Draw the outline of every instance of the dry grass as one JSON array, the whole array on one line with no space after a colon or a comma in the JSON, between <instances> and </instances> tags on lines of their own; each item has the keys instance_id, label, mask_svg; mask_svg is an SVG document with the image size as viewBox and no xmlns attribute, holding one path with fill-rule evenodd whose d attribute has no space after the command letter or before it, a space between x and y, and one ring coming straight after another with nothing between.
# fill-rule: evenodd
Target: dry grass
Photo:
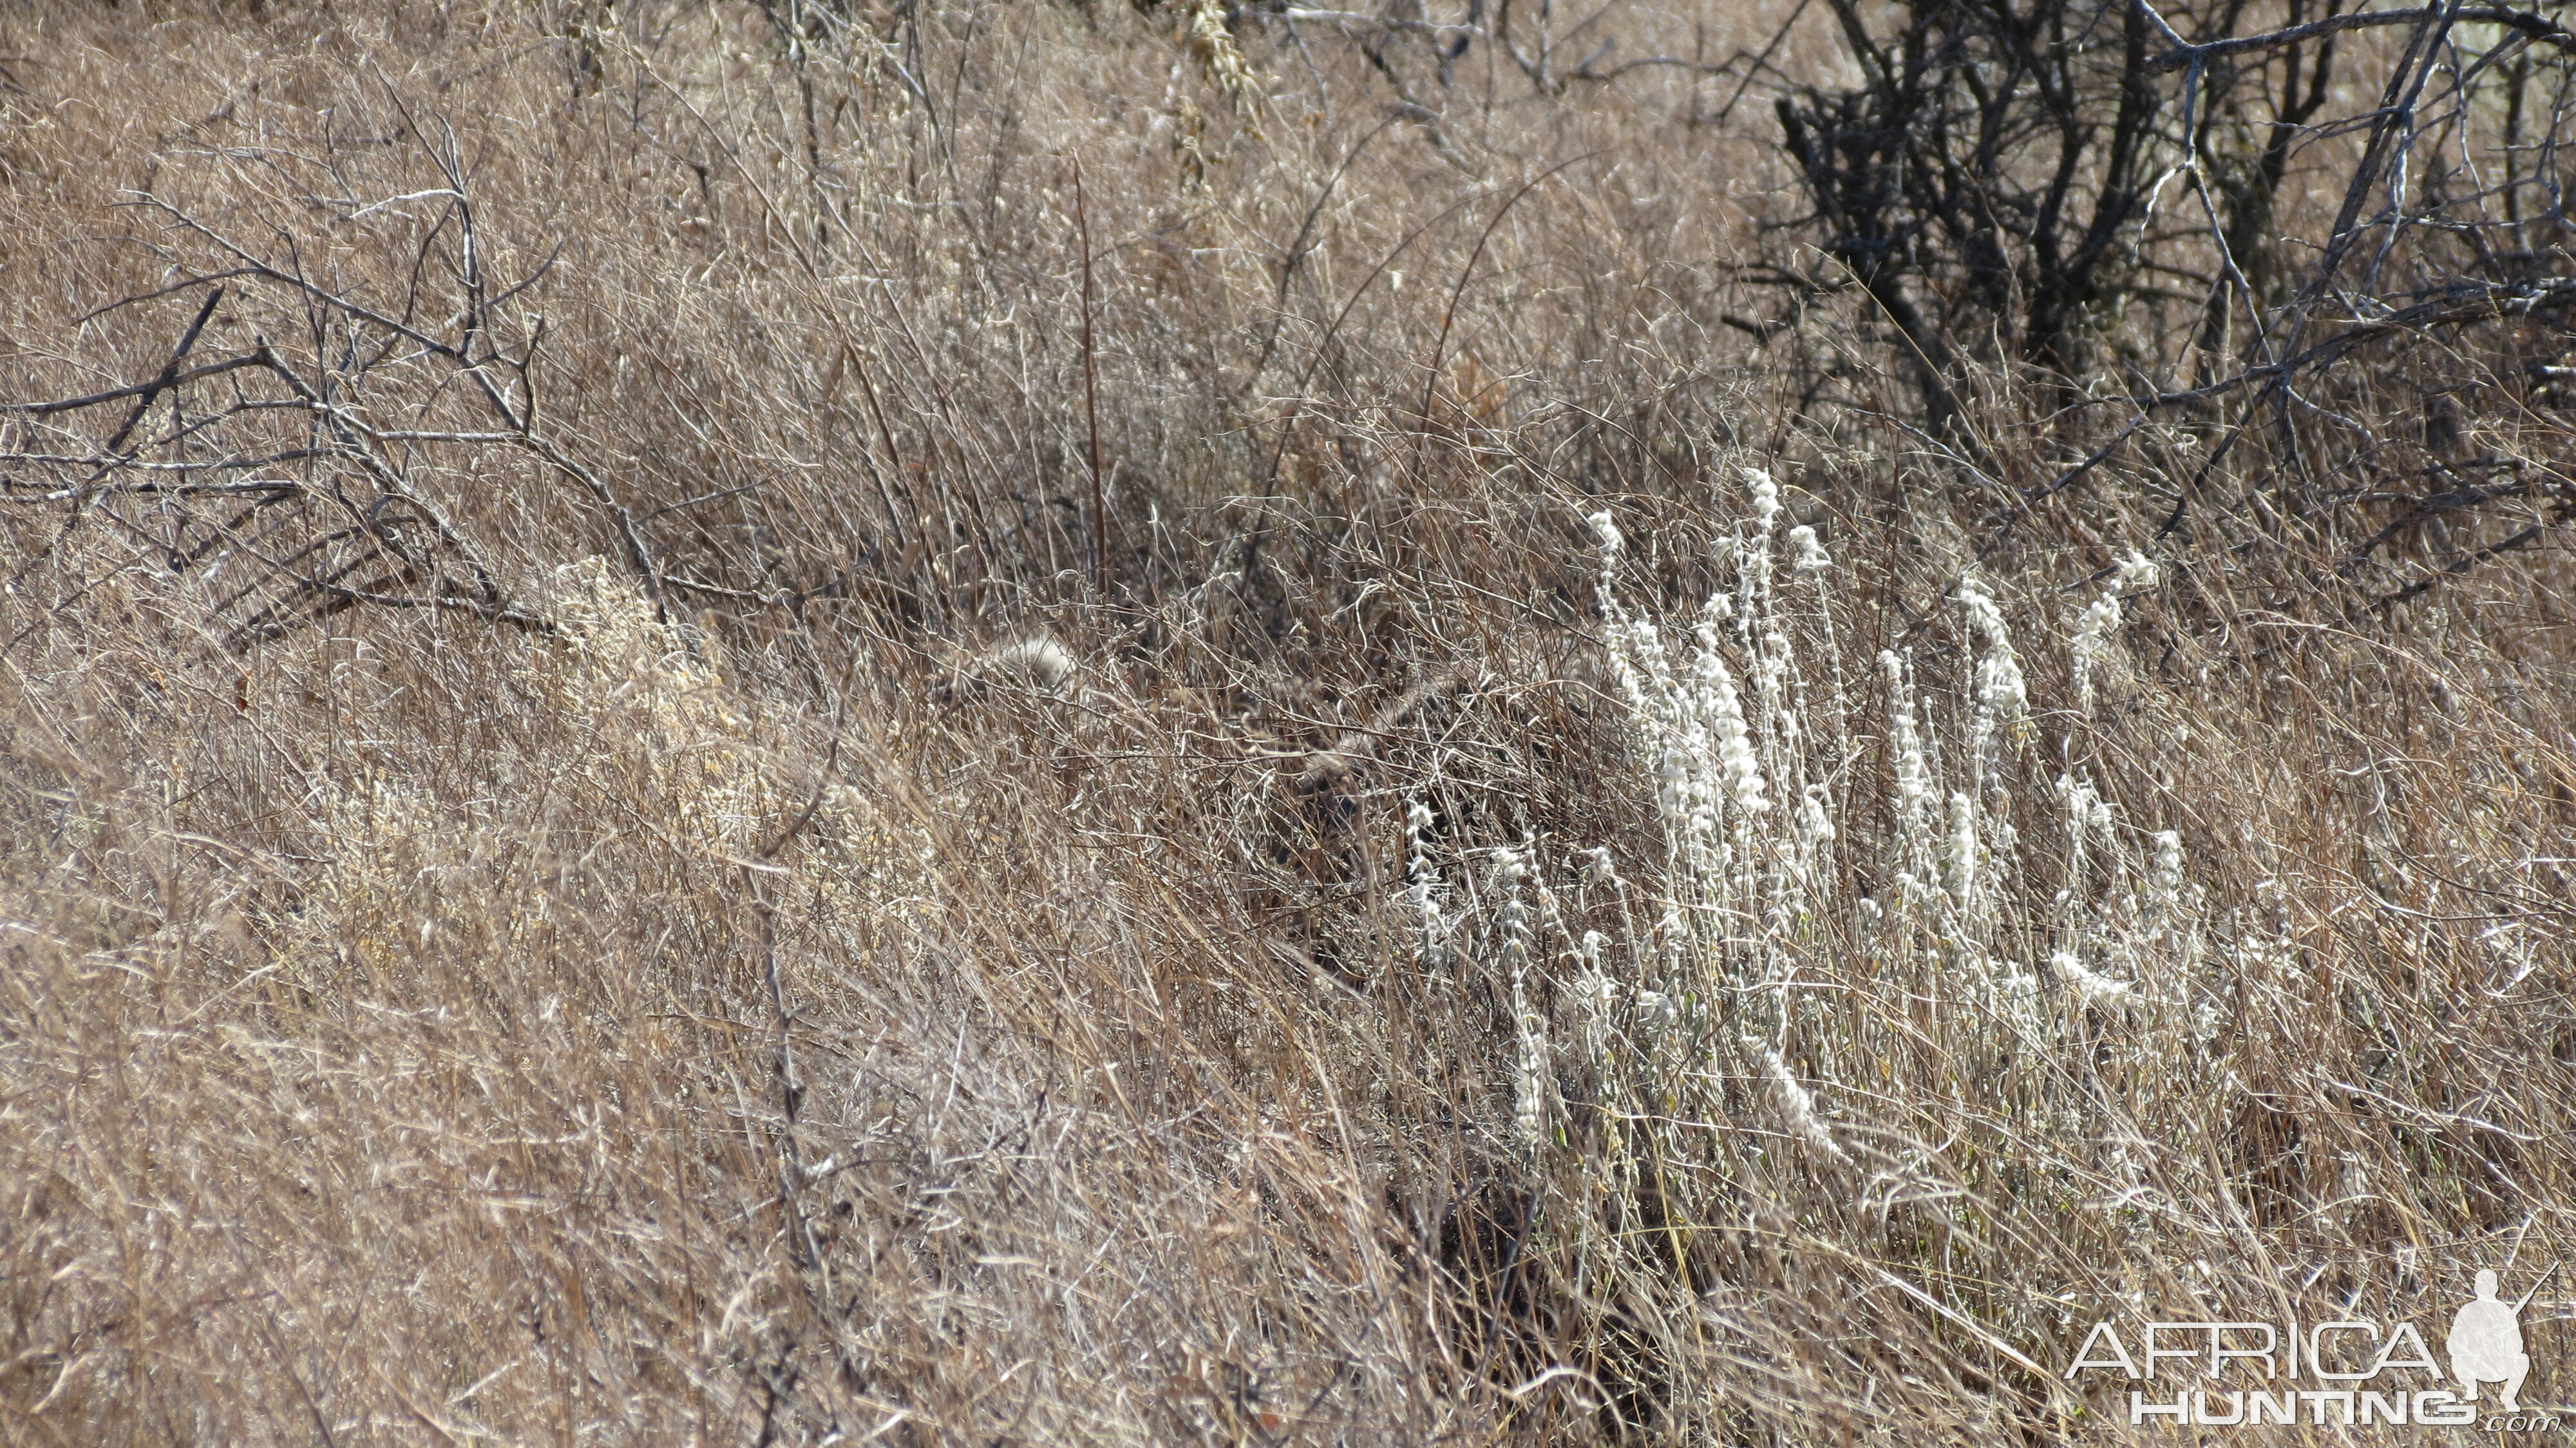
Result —
<instances>
[{"instance_id":1,"label":"dry grass","mask_svg":"<svg viewBox=\"0 0 2576 1448\"><path fill-rule=\"evenodd\" d=\"M17 1442L1944 1442L2126 1437L2050 1374L2097 1315L2435 1317L2474 1267L2571 1257L2576 688L2555 542L2437 573L2482 536L2393 538L2390 565L2439 582L2398 608L2348 609L2301 571L2336 540L2159 535L2195 445L2182 423L1998 533L1992 501L1854 405L1894 371L1863 323L1798 345L1846 352L1834 407L1801 408L1799 372L1724 323L1784 176L1731 80L1651 68L1550 98L1409 41L1245 31L1242 77L1207 27L1106 4L900 7L793 43L756 8L414 6L15 12L0 22L0 404L65 398L154 378L224 275L193 363L265 357L155 399L0 419L0 1286L0 1435ZM1619 11L1630 54L1758 50L1776 17ZM2021 486L2055 471L2042 404L1987 378L1991 449ZM2526 1316L2539 1403L2568 1393L2563 1281ZM2528 410L2494 434L2548 470L2564 429ZM1090 554L1095 427L1107 557ZM1776 63L1831 64L1801 30ZM1605 577L1595 513L1626 540Z\"/></svg>"}]
</instances>

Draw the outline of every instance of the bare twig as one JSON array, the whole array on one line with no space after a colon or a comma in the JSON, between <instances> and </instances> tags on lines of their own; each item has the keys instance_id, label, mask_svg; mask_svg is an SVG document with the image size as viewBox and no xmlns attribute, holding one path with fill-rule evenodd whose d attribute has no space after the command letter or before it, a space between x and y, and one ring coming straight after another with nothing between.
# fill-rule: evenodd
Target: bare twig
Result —
<instances>
[{"instance_id":1,"label":"bare twig","mask_svg":"<svg viewBox=\"0 0 2576 1448\"><path fill-rule=\"evenodd\" d=\"M1107 600L1110 564L1107 548L1105 493L1098 420L1096 351L1093 336L1094 314L1092 251L1079 156L1072 160L1073 185L1081 260L1081 344L1083 355L1085 413L1087 429L1087 455L1091 488L1092 589L1096 598Z\"/></svg>"},{"instance_id":2,"label":"bare twig","mask_svg":"<svg viewBox=\"0 0 2576 1448\"><path fill-rule=\"evenodd\" d=\"M167 372L151 381L72 398L40 403L0 403L0 411L35 416L47 416L97 405L130 397L142 397L146 403L168 388L262 364L258 356L240 356L178 372Z\"/></svg>"}]
</instances>

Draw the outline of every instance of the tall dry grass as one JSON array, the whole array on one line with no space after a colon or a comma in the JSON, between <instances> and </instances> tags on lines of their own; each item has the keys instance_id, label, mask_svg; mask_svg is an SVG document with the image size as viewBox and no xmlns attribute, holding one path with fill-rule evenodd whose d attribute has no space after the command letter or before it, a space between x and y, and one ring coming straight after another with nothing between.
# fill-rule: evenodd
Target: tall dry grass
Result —
<instances>
[{"instance_id":1,"label":"tall dry grass","mask_svg":"<svg viewBox=\"0 0 2576 1448\"><path fill-rule=\"evenodd\" d=\"M148 398L1 416L0 831L0 1405L10 1441L1923 1442L2124 1438L2126 1425L2054 1374L2099 1315L2435 1316L2478 1264L2527 1273L2569 1252L2571 710L2564 565L2550 543L2440 571L2472 538L2391 540L2431 589L2373 611L2305 586L2306 551L2158 528L2197 462L2189 425L2014 515L1865 405L1902 387L1866 317L1756 347L1743 263L1796 202L1730 77L1667 65L1582 80L1590 35L1557 33L1543 75L1400 25L1209 19L1208 7L926 5L867 11L574 5L18 11L0 23L1 404L47 403L154 380L220 285L187 366L251 359ZM1624 55L1758 51L1787 14L1615 12ZM2046 397L1998 374L1975 409L2016 486L2053 475ZM2540 1403L2564 1395L2563 1284L2525 1316ZM1792 28L1771 63L1825 73L1824 39ZM2534 411L2512 433L2545 471L2558 424Z\"/></svg>"}]
</instances>

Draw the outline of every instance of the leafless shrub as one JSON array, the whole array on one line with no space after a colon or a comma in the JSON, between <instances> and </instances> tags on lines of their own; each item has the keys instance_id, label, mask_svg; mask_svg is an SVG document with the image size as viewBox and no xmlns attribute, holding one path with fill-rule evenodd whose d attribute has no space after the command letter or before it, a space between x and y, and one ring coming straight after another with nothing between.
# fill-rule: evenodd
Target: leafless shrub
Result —
<instances>
[{"instance_id":1,"label":"leafless shrub","mask_svg":"<svg viewBox=\"0 0 2576 1448\"><path fill-rule=\"evenodd\" d=\"M2169 427L2199 455L2167 465L2173 491L2159 539L2199 522L2276 570L2272 596L2333 597L2344 610L2387 609L2502 554L2534 545L2571 517L2561 425L2533 408L2572 301L2553 205L2555 162L2569 32L2549 17L2487 6L2353 12L2294 0L2285 7L2116 4L1908 5L1880 14L1837 2L1832 14L1859 83L1803 86L1776 105L1812 211L1781 234L1814 243L1822 268L1783 250L1767 271L1801 309L1839 290L1863 297L1861 326L1882 319L1917 399L1896 422L1925 450L1995 492L2000 530ZM1989 387L1999 366L2021 377L2000 412L1960 391L1972 371ZM2433 557L2409 567L2384 551L2404 537L2430 538ZM1808 392L1884 407L1820 379ZM2323 203L2290 205L2284 186Z\"/></svg>"}]
</instances>

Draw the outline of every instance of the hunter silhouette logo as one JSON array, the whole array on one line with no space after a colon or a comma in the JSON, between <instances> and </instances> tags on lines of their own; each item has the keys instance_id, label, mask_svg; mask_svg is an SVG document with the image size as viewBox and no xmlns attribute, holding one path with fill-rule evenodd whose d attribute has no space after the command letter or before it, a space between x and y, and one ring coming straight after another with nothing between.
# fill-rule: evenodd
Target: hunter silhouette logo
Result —
<instances>
[{"instance_id":1,"label":"hunter silhouette logo","mask_svg":"<svg viewBox=\"0 0 2576 1448\"><path fill-rule=\"evenodd\" d=\"M2498 1274L2492 1270L2479 1270L2475 1280L2477 1296L2458 1310L2446 1342L2453 1378L2461 1384L2463 1400L2475 1403L2481 1382L2502 1382L2500 1406L2508 1412L2519 1411L2517 1395L2531 1368L2530 1358L2524 1350L2518 1317L2537 1290L2537 1285L2509 1307L2497 1298Z\"/></svg>"}]
</instances>

